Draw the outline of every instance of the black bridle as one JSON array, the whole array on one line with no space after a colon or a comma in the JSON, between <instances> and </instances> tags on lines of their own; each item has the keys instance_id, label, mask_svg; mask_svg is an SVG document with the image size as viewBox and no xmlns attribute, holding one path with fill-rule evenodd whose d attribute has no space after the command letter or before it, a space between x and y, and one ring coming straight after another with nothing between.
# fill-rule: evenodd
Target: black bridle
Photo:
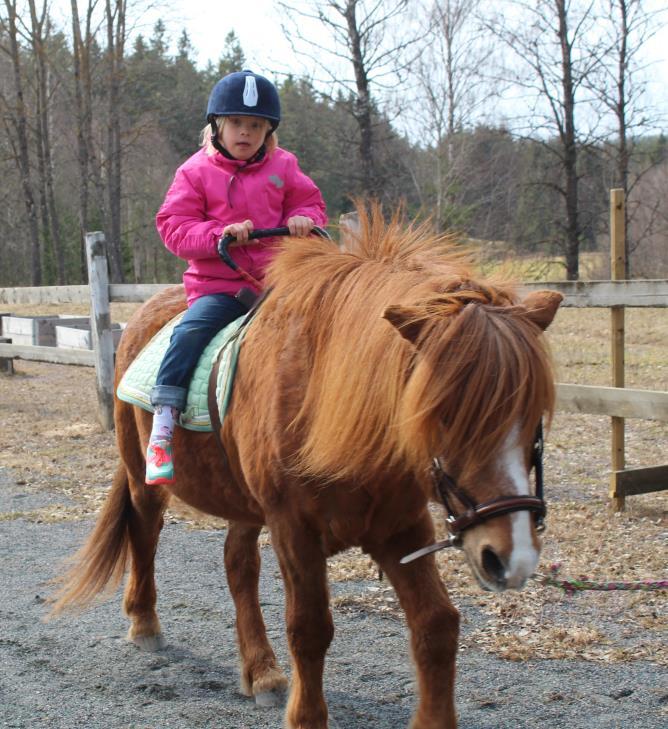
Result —
<instances>
[{"instance_id":1,"label":"black bridle","mask_svg":"<svg viewBox=\"0 0 668 729\"><path fill-rule=\"evenodd\" d=\"M448 514L446 522L449 533L449 538L418 550L402 558L400 562L404 564L436 551L449 547L461 547L461 534L466 530L494 517L518 511L532 511L536 530L540 532L545 528L546 505L543 498L543 463L542 459L544 444L542 423L539 423L534 440L531 456L531 466L535 474L535 496L504 496L479 504L468 495L444 469L441 458L437 457L433 460L431 472L436 491ZM453 497L464 507L464 511L457 513L452 504Z\"/></svg>"}]
</instances>

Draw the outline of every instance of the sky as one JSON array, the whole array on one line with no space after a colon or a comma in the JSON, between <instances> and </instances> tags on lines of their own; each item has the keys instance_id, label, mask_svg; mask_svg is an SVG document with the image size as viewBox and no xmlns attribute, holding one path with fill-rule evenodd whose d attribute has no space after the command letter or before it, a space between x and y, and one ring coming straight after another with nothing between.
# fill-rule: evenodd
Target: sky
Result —
<instances>
[{"instance_id":1,"label":"sky","mask_svg":"<svg viewBox=\"0 0 668 729\"><path fill-rule=\"evenodd\" d=\"M209 60L216 61L224 50L223 39L230 29L234 30L246 55L248 67L260 73L281 72L292 72L298 74L307 68L307 60L296 56L281 28L281 10L276 0L227 0L216 4L206 0L188 0L187 8L182 7L172 13L178 29L176 36L182 27L186 28L197 54L198 62L202 67ZM647 58L652 64L648 74L651 98L663 108L664 113L668 118L668 13L665 17L666 25L651 41L647 50ZM648 8L665 8L665 0L644 0ZM320 29L314 25L313 33L316 39ZM298 4L293 0L286 0L290 4ZM163 12L163 18L169 15Z\"/></svg>"},{"instance_id":2,"label":"sky","mask_svg":"<svg viewBox=\"0 0 668 729\"><path fill-rule=\"evenodd\" d=\"M190 38L198 63L202 68L209 60L215 63L224 51L224 38L230 30L234 30L245 53L249 68L271 76L270 71L299 72L303 65L296 63L289 41L282 31L280 9L276 0L224 0L217 2L202 0L190 0L186 3L163 1L162 8L145 12L137 27L145 36L150 36L156 20L160 18L168 25L168 34L176 41L182 29L186 30ZM135 0L137 7L144 0ZM61 2L70 0L56 0Z\"/></svg>"},{"instance_id":3,"label":"sky","mask_svg":"<svg viewBox=\"0 0 668 729\"><path fill-rule=\"evenodd\" d=\"M295 56L288 39L281 28L281 21L285 19L277 0L190 0L186 3L160 0L160 6L148 11L144 11L133 32L150 36L156 21L160 18L166 23L169 36L175 44L183 28L188 32L199 66L204 67L209 60L215 63L224 51L224 38L230 30L234 30L245 53L248 67L257 72L272 76L282 73L304 74L310 71L306 58ZM652 64L648 77L650 81L650 98L661 107L668 118L668 13L665 14L667 24L651 41L647 50L647 58ZM64 18L69 15L70 0L51 0L52 8ZM646 7L665 8L665 0L645 0ZM314 24L311 32L316 41L323 30ZM134 0L134 9L149 5L145 0ZM286 0L290 4L297 4L298 0ZM309 29L302 27L302 32Z\"/></svg>"},{"instance_id":4,"label":"sky","mask_svg":"<svg viewBox=\"0 0 668 729\"><path fill-rule=\"evenodd\" d=\"M290 43L282 31L278 4L273 0L227 0L223 3L224 9L220 11L211 9L214 4L205 0L189 0L184 20L193 45L199 53L199 61L216 60L224 50L223 39L228 30L233 29L237 35L245 52L250 66L262 70L285 67L287 69L293 64L294 56ZM215 25L225 29L223 32L211 32L204 21L210 13L217 15Z\"/></svg>"}]
</instances>

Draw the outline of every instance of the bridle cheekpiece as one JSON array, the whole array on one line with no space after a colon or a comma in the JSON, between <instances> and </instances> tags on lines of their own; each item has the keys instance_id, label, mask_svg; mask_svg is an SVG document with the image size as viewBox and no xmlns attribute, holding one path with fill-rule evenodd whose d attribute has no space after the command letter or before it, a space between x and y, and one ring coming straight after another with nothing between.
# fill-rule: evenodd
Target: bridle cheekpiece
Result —
<instances>
[{"instance_id":1,"label":"bridle cheekpiece","mask_svg":"<svg viewBox=\"0 0 668 729\"><path fill-rule=\"evenodd\" d=\"M449 538L418 550L403 557L400 562L404 564L436 551L450 547L461 547L462 533L468 529L495 517L518 511L532 511L536 530L541 533L545 528L546 505L543 498L543 463L542 459L544 444L542 422L537 427L531 454L531 466L535 475L535 495L502 496L480 504L476 503L456 482L445 470L440 457L435 457L432 462L431 473L436 491L448 514L445 522L449 532ZM457 512L452 504L453 497L464 507L463 511Z\"/></svg>"}]
</instances>

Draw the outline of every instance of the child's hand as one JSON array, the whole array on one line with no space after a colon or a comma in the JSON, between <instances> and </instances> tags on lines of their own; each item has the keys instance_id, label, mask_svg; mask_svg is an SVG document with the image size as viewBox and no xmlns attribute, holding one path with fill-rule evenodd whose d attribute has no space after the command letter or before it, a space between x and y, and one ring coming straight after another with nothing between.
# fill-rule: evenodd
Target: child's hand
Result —
<instances>
[{"instance_id":1,"label":"child's hand","mask_svg":"<svg viewBox=\"0 0 668 729\"><path fill-rule=\"evenodd\" d=\"M314 222L310 217L302 216L293 216L287 220L287 226L289 229L292 236L306 237L314 227Z\"/></svg>"},{"instance_id":2,"label":"child's hand","mask_svg":"<svg viewBox=\"0 0 668 729\"><path fill-rule=\"evenodd\" d=\"M239 223L230 224L223 229L223 236L228 235L234 236L238 243L247 242L249 238L249 234L253 231L253 222L249 219Z\"/></svg>"}]
</instances>

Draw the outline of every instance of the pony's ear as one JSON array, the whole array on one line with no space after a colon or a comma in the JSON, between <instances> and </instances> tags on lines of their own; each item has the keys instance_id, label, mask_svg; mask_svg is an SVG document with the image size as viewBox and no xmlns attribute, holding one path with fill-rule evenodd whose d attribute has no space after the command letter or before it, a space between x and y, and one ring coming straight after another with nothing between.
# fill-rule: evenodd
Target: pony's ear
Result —
<instances>
[{"instance_id":1,"label":"pony's ear","mask_svg":"<svg viewBox=\"0 0 668 729\"><path fill-rule=\"evenodd\" d=\"M522 303L527 312L528 319L545 331L554 319L557 310L563 299L562 293L548 290L541 290L529 293Z\"/></svg>"},{"instance_id":2,"label":"pony's ear","mask_svg":"<svg viewBox=\"0 0 668 729\"><path fill-rule=\"evenodd\" d=\"M382 316L392 324L404 338L415 345L418 339L426 320L423 311L416 307L410 307L398 305L392 305L385 309Z\"/></svg>"}]
</instances>

